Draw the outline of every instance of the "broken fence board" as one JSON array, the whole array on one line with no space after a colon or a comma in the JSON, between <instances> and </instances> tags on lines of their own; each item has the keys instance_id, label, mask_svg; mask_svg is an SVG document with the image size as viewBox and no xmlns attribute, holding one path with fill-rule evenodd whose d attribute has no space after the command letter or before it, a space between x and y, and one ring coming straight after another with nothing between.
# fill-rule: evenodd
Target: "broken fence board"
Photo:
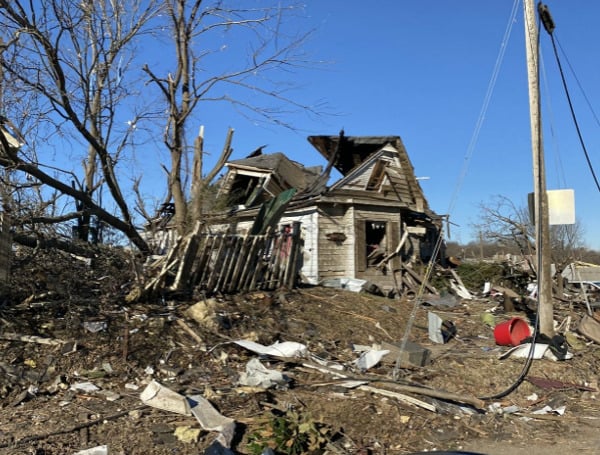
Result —
<instances>
[{"instance_id":1,"label":"broken fence board","mask_svg":"<svg viewBox=\"0 0 600 455\"><path fill-rule=\"evenodd\" d=\"M161 262L160 272L145 286L144 293L160 291L170 274L175 278L168 290L177 291L186 288L196 288L210 292L233 292L241 290L247 291L260 289L271 290L284 285L293 287L297 277L297 261L300 254L301 241L299 235L285 232L260 235L216 234L201 233L197 231L183 240L178 239L177 251L171 251ZM299 233L299 226L295 232Z\"/></svg>"},{"instance_id":2,"label":"broken fence board","mask_svg":"<svg viewBox=\"0 0 600 455\"><path fill-rule=\"evenodd\" d=\"M173 285L171 286L171 290L180 290L185 287L189 286L189 280L193 265L197 255L199 245L198 232L198 226L193 233L187 238L187 241L184 245L182 257L179 266Z\"/></svg>"}]
</instances>

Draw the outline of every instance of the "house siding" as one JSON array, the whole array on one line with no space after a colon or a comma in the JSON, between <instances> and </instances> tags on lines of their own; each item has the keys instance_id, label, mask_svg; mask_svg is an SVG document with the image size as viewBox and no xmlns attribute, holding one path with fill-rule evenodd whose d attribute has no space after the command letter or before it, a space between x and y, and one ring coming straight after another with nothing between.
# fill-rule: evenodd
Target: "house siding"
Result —
<instances>
[{"instance_id":1,"label":"house siding","mask_svg":"<svg viewBox=\"0 0 600 455\"><path fill-rule=\"evenodd\" d=\"M319 257L318 259L319 263L320 279L353 276L355 266L354 249L355 235L353 223L353 208L342 205L321 205L319 212L319 225L320 229L318 233ZM342 241L334 241L327 237L332 234L342 234L347 238Z\"/></svg>"}]
</instances>

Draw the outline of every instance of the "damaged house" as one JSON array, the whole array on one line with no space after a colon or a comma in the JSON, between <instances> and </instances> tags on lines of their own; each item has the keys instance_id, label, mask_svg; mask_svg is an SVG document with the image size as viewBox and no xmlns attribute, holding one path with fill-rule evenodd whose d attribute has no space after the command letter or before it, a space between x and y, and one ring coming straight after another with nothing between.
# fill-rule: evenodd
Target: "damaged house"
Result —
<instances>
[{"instance_id":1,"label":"damaged house","mask_svg":"<svg viewBox=\"0 0 600 455\"><path fill-rule=\"evenodd\" d=\"M319 167L307 167L288 159L283 153L263 154L259 150L245 158L227 163L227 172L222 181L219 196L226 198L229 207L227 229L238 234L253 233L261 204L285 193L294 195L281 206L281 212L272 228L283 231L299 226L303 246L298 262L300 276L303 282L317 284L323 280L347 277L367 280L384 289L396 288L395 282L405 282L397 276L408 271L406 265L416 261L427 262L432 256L441 227L441 218L430 209L417 179L405 148L399 136L346 136L341 132L338 136L311 136L307 139L329 163L324 171ZM327 185L332 167L341 173L341 178L330 186Z\"/></svg>"}]
</instances>

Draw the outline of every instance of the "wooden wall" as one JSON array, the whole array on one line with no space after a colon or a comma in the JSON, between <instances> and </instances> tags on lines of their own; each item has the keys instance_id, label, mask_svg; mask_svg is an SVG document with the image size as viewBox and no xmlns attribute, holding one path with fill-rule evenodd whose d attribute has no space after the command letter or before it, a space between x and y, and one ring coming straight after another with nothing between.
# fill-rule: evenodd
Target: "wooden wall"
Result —
<instances>
[{"instance_id":1,"label":"wooden wall","mask_svg":"<svg viewBox=\"0 0 600 455\"><path fill-rule=\"evenodd\" d=\"M321 205L319 209L319 220L318 241L319 279L342 277L354 277L355 262L354 247L355 236L353 220L354 220L354 211L353 207L341 204L333 205ZM341 234L346 238L342 241L329 240L331 238L340 238Z\"/></svg>"}]
</instances>

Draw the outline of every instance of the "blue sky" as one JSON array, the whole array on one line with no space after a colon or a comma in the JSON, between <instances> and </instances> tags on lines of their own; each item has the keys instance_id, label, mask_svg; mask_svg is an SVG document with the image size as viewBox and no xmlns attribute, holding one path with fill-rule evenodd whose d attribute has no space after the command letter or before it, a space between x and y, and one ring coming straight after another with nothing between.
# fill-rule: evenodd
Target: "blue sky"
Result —
<instances>
[{"instance_id":1,"label":"blue sky","mask_svg":"<svg viewBox=\"0 0 600 455\"><path fill-rule=\"evenodd\" d=\"M326 164L305 138L309 135L336 135L342 127L347 135L398 135L402 137L418 177L430 177L420 182L432 208L439 214L451 213L451 240L466 243L474 237L472 223L477 222L478 205L489 201L496 195L503 195L522 207L533 185L522 2L518 6L509 40L502 42L514 7L511 0L433 0L429 1L383 0L370 3L354 0L307 1L302 19L288 25L316 29L306 49L312 60L327 62L312 69L293 72L289 75L297 87L290 95L306 102L327 102L326 114L317 117L299 113L286 119L297 127L296 131L274 126L258 125L221 107L207 107L205 111L206 138L207 168L221 150L227 127L235 128L233 159L241 158L258 146L267 144L266 153L281 152L306 165ZM600 196L586 164L566 102L549 37L542 30L541 41L543 65L542 97L547 178L548 189L574 188L576 201L576 216L584 227L587 247L600 249ZM596 22L600 14L600 2L590 0L548 1L556 26L555 34L564 52L561 56L581 130L593 163L600 175L599 127L567 63L567 58L593 108L600 112L600 33ZM506 46L505 54L475 148L469 148L501 47Z\"/></svg>"}]
</instances>

